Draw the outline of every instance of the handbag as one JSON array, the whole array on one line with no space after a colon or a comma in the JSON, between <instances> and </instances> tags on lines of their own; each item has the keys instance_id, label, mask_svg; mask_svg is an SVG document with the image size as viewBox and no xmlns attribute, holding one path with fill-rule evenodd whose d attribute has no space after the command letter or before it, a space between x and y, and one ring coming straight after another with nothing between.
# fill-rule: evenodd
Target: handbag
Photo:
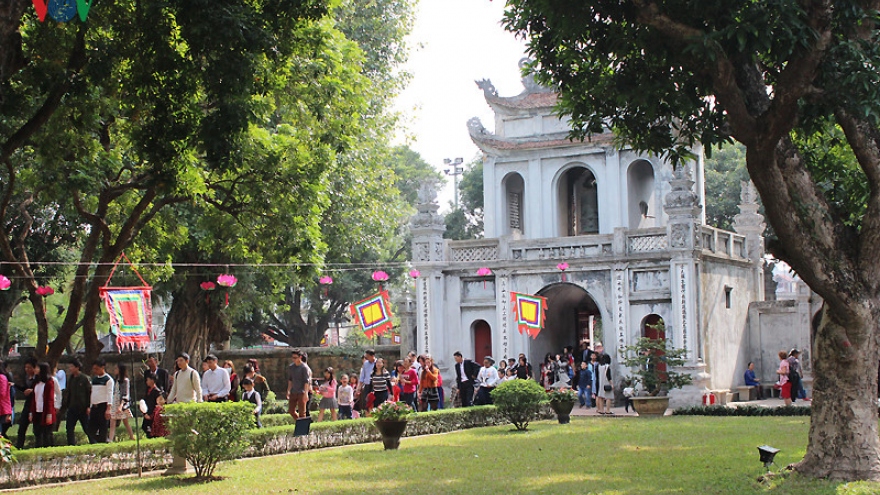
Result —
<instances>
[{"instance_id":1,"label":"handbag","mask_svg":"<svg viewBox=\"0 0 880 495\"><path fill-rule=\"evenodd\" d=\"M605 385L604 386L604 391L608 392L612 391L612 386L607 384Z\"/></svg>"}]
</instances>

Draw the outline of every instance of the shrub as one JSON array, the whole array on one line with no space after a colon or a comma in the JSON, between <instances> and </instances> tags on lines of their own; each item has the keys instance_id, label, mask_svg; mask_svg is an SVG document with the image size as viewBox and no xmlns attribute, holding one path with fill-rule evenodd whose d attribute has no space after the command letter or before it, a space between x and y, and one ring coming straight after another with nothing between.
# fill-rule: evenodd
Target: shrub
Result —
<instances>
[{"instance_id":1,"label":"shrub","mask_svg":"<svg viewBox=\"0 0 880 495\"><path fill-rule=\"evenodd\" d=\"M169 431L174 454L185 458L193 467L197 477L202 479L211 478L219 461L238 458L249 445L245 433L255 424L251 403L225 402L223 403L186 403L169 405L166 409L169 422Z\"/></svg>"},{"instance_id":2,"label":"shrub","mask_svg":"<svg viewBox=\"0 0 880 495\"><path fill-rule=\"evenodd\" d=\"M751 416L755 417L764 416L810 416L811 412L810 406L795 406L795 405L775 407L745 406L733 407L729 407L718 405L710 406L694 406L678 408L673 411L673 415L704 416Z\"/></svg>"},{"instance_id":3,"label":"shrub","mask_svg":"<svg viewBox=\"0 0 880 495\"><path fill-rule=\"evenodd\" d=\"M511 380L502 383L491 392L492 399L499 412L519 430L526 430L530 421L536 418L541 404L547 400L547 395L542 386L533 380Z\"/></svg>"},{"instance_id":4,"label":"shrub","mask_svg":"<svg viewBox=\"0 0 880 495\"><path fill-rule=\"evenodd\" d=\"M564 388L554 389L548 392L547 396L551 402L575 402L577 399L577 395L573 389L562 387Z\"/></svg>"}]
</instances>

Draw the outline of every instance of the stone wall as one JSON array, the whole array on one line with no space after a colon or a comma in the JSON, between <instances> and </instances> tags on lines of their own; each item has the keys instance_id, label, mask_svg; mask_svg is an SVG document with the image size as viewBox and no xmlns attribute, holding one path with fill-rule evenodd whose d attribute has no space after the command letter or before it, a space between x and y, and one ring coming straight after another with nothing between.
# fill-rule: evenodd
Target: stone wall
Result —
<instances>
[{"instance_id":1,"label":"stone wall","mask_svg":"<svg viewBox=\"0 0 880 495\"><path fill-rule=\"evenodd\" d=\"M249 358L256 358L259 362L261 372L267 379L272 390L278 392L286 392L286 380L285 371L291 362L289 346L272 349L248 349L219 351L215 353L220 361L229 360L233 361L236 371L240 372ZM351 348L331 347L308 347L302 349L308 354L308 363L316 377L320 376L321 371L329 366L334 368L338 378L341 373L358 373L362 363L360 352L351 352ZM108 371L112 374L116 363L122 363L130 365L133 360L136 367L140 368L147 355L139 352L131 353L125 352L120 354L110 353L101 354L108 361ZM400 358L401 347L397 345L375 346L378 356L392 361ZM9 358L8 363L9 368L17 378L22 374L23 358ZM63 356L60 363L68 363L71 357ZM200 363L190 363L195 368L200 370ZM279 393L277 398L284 399L283 394Z\"/></svg>"}]
</instances>

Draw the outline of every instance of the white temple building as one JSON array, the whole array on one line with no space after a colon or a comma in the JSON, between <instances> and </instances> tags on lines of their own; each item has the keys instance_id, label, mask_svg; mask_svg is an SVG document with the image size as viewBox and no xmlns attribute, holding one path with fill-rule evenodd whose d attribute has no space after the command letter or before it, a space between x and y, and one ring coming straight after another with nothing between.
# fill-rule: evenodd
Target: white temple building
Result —
<instances>
[{"instance_id":1,"label":"white temple building","mask_svg":"<svg viewBox=\"0 0 880 495\"><path fill-rule=\"evenodd\" d=\"M488 354L500 359L526 353L536 372L546 352L560 353L563 346L601 339L617 370L616 381L629 374L622 364L622 349L654 331L646 325L662 321L672 345L688 349L688 363L684 370L694 377L694 384L671 394L673 406L698 403L704 390L737 390L748 362L756 361L760 378L775 380L776 347L763 349L761 325L749 321L750 303L763 300L763 217L759 214L755 189L744 184L741 209L732 233L705 225L702 149L693 150L700 159L673 170L672 164L658 156L641 154L617 145L609 132L582 142L568 140L568 122L553 113L557 95L526 78L521 95L500 97L488 80L478 82L495 114L494 133L487 130L477 118L467 123L471 137L483 153L485 239L452 242L442 238L445 226L432 192L424 188L418 214L412 219L414 265L422 273L417 283L417 350L433 354L449 385L454 384L453 352L459 350L478 361ZM535 340L518 333L511 310L510 291L546 296L549 308L545 328ZM801 329L782 339L789 346L808 346L809 331ZM483 266L493 272L488 278L476 275ZM557 266L564 261L569 266L563 273Z\"/></svg>"}]
</instances>

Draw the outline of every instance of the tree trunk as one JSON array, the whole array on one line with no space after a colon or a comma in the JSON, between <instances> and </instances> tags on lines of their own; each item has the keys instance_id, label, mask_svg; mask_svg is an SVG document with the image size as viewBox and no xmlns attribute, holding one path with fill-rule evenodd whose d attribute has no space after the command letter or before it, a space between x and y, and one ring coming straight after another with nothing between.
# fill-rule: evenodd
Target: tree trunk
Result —
<instances>
[{"instance_id":1,"label":"tree trunk","mask_svg":"<svg viewBox=\"0 0 880 495\"><path fill-rule=\"evenodd\" d=\"M225 305L224 292L219 290L209 292L201 290L200 283L205 279L185 273L186 278L182 287L172 293L172 305L167 318L165 330L165 344L164 365L173 370L175 357L182 352L189 353L192 366L198 370L198 363L207 355L210 343L229 335L229 325L222 309Z\"/></svg>"},{"instance_id":2,"label":"tree trunk","mask_svg":"<svg viewBox=\"0 0 880 495\"><path fill-rule=\"evenodd\" d=\"M855 329L851 323L843 327L826 304L817 327L813 327L813 393L811 423L808 448L804 459L795 466L797 471L809 477L839 480L880 480L880 438L878 434L878 358L875 331L880 321L877 316L862 318L862 329ZM857 333L865 338L858 340L847 338Z\"/></svg>"}]
</instances>

